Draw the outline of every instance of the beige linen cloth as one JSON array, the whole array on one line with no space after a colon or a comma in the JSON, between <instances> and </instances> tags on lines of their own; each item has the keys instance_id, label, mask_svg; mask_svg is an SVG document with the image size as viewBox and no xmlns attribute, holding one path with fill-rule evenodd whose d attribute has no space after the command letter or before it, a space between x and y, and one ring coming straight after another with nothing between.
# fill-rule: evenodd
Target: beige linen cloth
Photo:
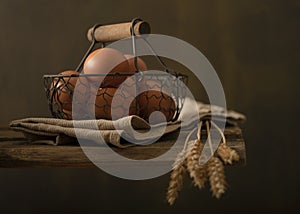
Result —
<instances>
[{"instance_id":1,"label":"beige linen cloth","mask_svg":"<svg viewBox=\"0 0 300 214\"><path fill-rule=\"evenodd\" d=\"M56 145L60 145L77 142L76 138L80 138L97 142L99 142L99 138L102 137L105 141L105 142L121 148L124 148L135 144L125 143L121 140L123 135L125 135L131 139L135 139L135 134L127 131L130 126L141 132L149 130L151 125L138 116L128 116L115 121L99 119L100 120L70 120L50 118L28 118L12 121L9 126L14 130L23 132L26 138L31 142L41 142ZM205 119L210 118L212 110L214 112L215 118L222 120L226 119L227 124L236 125L240 122L242 122L246 119L244 115L234 111L225 109L218 106L204 104L200 102L197 102L197 106L200 119ZM166 124L159 124L152 127L154 135L149 137L156 138L155 129L159 129L162 125L166 126L163 134L173 133L181 127L180 119L183 114L189 114L191 107L188 100L186 100L178 120L177 122L170 122ZM190 117L190 121L194 120ZM117 131L115 127L119 127Z\"/></svg>"}]
</instances>

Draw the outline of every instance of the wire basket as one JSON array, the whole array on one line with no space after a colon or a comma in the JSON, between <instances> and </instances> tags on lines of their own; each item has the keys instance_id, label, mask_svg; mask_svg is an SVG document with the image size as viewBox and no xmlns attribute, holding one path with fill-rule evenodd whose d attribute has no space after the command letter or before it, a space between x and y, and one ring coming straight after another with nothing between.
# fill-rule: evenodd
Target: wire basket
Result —
<instances>
[{"instance_id":1,"label":"wire basket","mask_svg":"<svg viewBox=\"0 0 300 214\"><path fill-rule=\"evenodd\" d=\"M130 115L137 115L146 120L155 123L163 122L164 118L168 121L174 121L178 119L184 101L185 93L185 89L184 84L187 83L187 76L170 70L159 56L153 54L162 66L165 72L151 73L140 71L135 54L134 33L134 26L141 19L134 19L131 23L131 27L130 31L133 39L132 41L134 57L135 73L129 73L119 72L104 74L87 74L69 71L63 74L53 75L44 75L43 78L46 95L51 113L55 118L68 119L73 119L75 113L77 119L102 119L115 120ZM95 38L94 34L97 27L102 26L97 24L93 27L92 34L92 43L88 50L79 64L76 71L82 70L83 65L86 59L93 49L96 43L100 43ZM150 44L146 43L154 54L155 53ZM95 80L103 83L100 85L94 84ZM102 47L106 47L104 43L101 43ZM116 82L123 83L117 86ZM76 85L76 92L74 92Z\"/></svg>"}]
</instances>

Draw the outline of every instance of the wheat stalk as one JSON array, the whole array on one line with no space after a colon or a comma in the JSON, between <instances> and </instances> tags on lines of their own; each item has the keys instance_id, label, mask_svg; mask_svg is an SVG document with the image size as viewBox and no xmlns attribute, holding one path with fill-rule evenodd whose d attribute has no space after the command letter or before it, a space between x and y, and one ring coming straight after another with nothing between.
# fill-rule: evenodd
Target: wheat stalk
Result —
<instances>
[{"instance_id":1,"label":"wheat stalk","mask_svg":"<svg viewBox=\"0 0 300 214\"><path fill-rule=\"evenodd\" d=\"M226 189L226 182L225 178L224 167L222 161L217 157L214 156L210 158L210 159L207 163L207 168L210 184L212 193L216 198L220 198L223 193L225 193Z\"/></svg>"}]
</instances>

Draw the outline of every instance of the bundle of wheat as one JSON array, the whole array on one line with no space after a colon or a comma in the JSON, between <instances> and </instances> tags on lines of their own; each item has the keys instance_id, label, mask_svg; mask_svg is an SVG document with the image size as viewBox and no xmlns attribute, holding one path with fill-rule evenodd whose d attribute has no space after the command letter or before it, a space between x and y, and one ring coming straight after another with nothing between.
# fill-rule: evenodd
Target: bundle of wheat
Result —
<instances>
[{"instance_id":1,"label":"bundle of wheat","mask_svg":"<svg viewBox=\"0 0 300 214\"><path fill-rule=\"evenodd\" d=\"M170 205L174 204L179 195L179 191L182 189L184 177L187 170L190 177L193 181L194 186L198 187L199 189L203 189L207 180L209 180L211 192L214 197L219 198L225 193L226 189L226 183L224 165L227 164L231 164L235 161L239 161L239 156L237 152L231 148L227 146L225 136L220 128L212 121L206 120L205 124L207 132L207 139L211 152L211 156L208 161L204 164L200 165L200 157L203 150L205 144L201 140L201 130L203 122L200 121L197 134L197 139L190 141L190 138L195 129L188 135L183 149L177 156L175 161L173 165L173 170L171 174L168 190L166 196L167 200ZM210 135L210 127L212 126L218 130L222 137L222 141L214 154L212 146L212 141Z\"/></svg>"}]
</instances>

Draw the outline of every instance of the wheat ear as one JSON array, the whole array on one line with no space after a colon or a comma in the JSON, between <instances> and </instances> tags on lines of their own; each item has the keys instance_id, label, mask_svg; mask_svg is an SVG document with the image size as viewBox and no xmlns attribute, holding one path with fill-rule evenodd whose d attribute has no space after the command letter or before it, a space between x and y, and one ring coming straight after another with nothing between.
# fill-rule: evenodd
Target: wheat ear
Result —
<instances>
[{"instance_id":1,"label":"wheat ear","mask_svg":"<svg viewBox=\"0 0 300 214\"><path fill-rule=\"evenodd\" d=\"M223 193L225 193L226 189L226 182L225 178L224 167L222 161L217 157L212 156L210 159L207 163L207 168L209 179L210 184L212 193L216 198L220 198Z\"/></svg>"},{"instance_id":2,"label":"wheat ear","mask_svg":"<svg viewBox=\"0 0 300 214\"><path fill-rule=\"evenodd\" d=\"M235 161L239 161L239 156L237 152L229 147L224 143L221 143L217 150L217 153L219 157L223 160L225 164L230 164L230 165Z\"/></svg>"},{"instance_id":3,"label":"wheat ear","mask_svg":"<svg viewBox=\"0 0 300 214\"><path fill-rule=\"evenodd\" d=\"M224 166L222 162L219 158L214 156L210 133L209 123L210 122L206 121L206 127L208 139L208 141L210 148L212 157L211 157L205 165L206 165L208 175L212 193L216 198L220 198L223 193L225 193L226 189L226 182L225 177Z\"/></svg>"},{"instance_id":4,"label":"wheat ear","mask_svg":"<svg viewBox=\"0 0 300 214\"><path fill-rule=\"evenodd\" d=\"M207 179L207 174L206 169L204 166L200 166L199 161L200 156L202 151L204 147L204 144L200 142L201 134L202 121L201 121L198 128L198 132L197 137L198 139L189 144L190 149L188 149L189 152L187 156L187 168L189 172L190 177L193 179L194 186L196 186L200 189L204 188L204 185Z\"/></svg>"},{"instance_id":5,"label":"wheat ear","mask_svg":"<svg viewBox=\"0 0 300 214\"><path fill-rule=\"evenodd\" d=\"M171 173L170 180L168 188L166 195L166 198L169 204L173 205L176 199L178 198L179 192L182 189L184 177L185 176L187 160L186 161L186 156L189 152L188 147L187 145L191 137L193 132L197 130L197 126L187 135L183 149L177 156L174 163L173 164L173 170Z\"/></svg>"},{"instance_id":6,"label":"wheat ear","mask_svg":"<svg viewBox=\"0 0 300 214\"><path fill-rule=\"evenodd\" d=\"M239 161L239 156L237 152L233 149L227 146L227 144L225 136L221 129L212 121L211 120L211 124L218 130L222 137L222 141L223 141L219 146L217 150L217 153L219 157L223 160L225 164L230 164L230 165L235 161Z\"/></svg>"},{"instance_id":7,"label":"wheat ear","mask_svg":"<svg viewBox=\"0 0 300 214\"><path fill-rule=\"evenodd\" d=\"M186 160L184 159L185 157L185 149L178 154L174 164L173 165L173 170L171 173L171 175L169 185L167 192L166 197L167 200L170 205L173 205L176 199L178 198L179 192L181 189L183 185L183 182L186 170Z\"/></svg>"}]
</instances>

